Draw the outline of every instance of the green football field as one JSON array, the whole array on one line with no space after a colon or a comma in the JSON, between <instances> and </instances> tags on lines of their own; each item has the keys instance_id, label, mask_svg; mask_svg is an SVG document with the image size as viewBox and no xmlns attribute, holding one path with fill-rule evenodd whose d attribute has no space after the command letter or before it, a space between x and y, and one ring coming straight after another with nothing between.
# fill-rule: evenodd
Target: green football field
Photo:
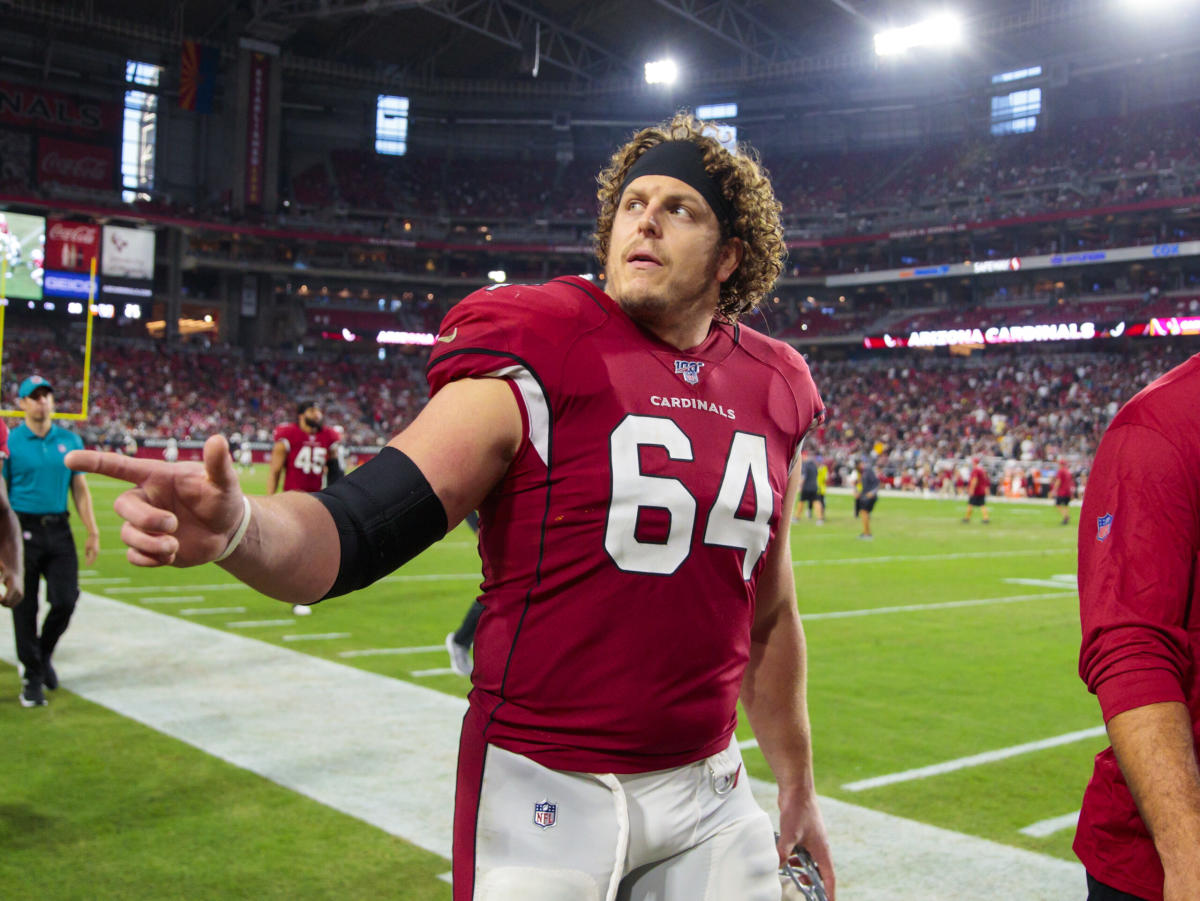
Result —
<instances>
[{"instance_id":1,"label":"green football field","mask_svg":"<svg viewBox=\"0 0 1200 901\"><path fill-rule=\"evenodd\" d=\"M876 507L873 542L857 541L851 498L833 496L825 527L806 520L791 526L799 603L806 620L818 790L825 796L1070 860L1071 827L1063 824L1077 808L1095 753L1104 746L1098 708L1075 675L1079 632L1073 583L1075 527L1063 528L1051 506L996 504L990 525L961 523L961 501L884 497ZM303 883L304 897L449 899L446 860L71 694L64 686L46 709L22 709L16 670L0 663L7 687L0 696L0 897L15 897L36 885L43 898L286 898ZM464 525L394 576L355 596L319 605L307 619L238 585L219 568L138 570L126 564L112 507L118 483L91 477L104 548L96 565L82 576L83 590L174 616L197 617L196 609L245 608L243 613L194 619L219 630L232 621L285 621L254 629L251 637L310 654L464 697L469 683L448 671L442 641L464 613L478 584L479 563L472 535ZM751 775L771 778L758 750L744 750ZM417 653L355 656L347 651L433 647ZM249 490L261 490L265 467L245 479ZM73 629L64 642L87 642L87 635ZM680 623L679 643L686 647L687 623ZM743 724L739 739L753 738Z\"/></svg>"}]
</instances>

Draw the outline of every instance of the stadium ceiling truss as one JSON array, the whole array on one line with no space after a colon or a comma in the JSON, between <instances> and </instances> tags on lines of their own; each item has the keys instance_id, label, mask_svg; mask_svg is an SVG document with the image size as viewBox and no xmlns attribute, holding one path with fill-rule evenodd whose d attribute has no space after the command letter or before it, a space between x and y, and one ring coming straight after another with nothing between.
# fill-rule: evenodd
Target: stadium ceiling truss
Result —
<instances>
[{"instance_id":1,"label":"stadium ceiling truss","mask_svg":"<svg viewBox=\"0 0 1200 901\"><path fill-rule=\"evenodd\" d=\"M570 74L573 87L602 93L626 89L640 82L643 61L604 46L611 22L629 16L625 0L591 0L553 17L537 5L541 0L222 0L211 5L211 12L195 37L233 49L215 36L233 24L245 35L281 45L284 64L292 71L380 86L420 82L435 87L482 91L512 90L522 84L511 80L484 80L440 75L435 64L475 33L517 51L533 75L539 66L551 66ZM873 52L831 50L836 44L803 40L806 29L825 20L811 5L798 20L801 5L775 5L765 0L642 0L647 5L687 23L709 41L720 41L733 49L725 66L712 66L693 76L696 83L731 83L769 79L818 79L877 65ZM141 0L0 0L5 17L43 23L58 31L113 35L174 51L186 34L184 8L195 0L154 2L154 15L139 15ZM972 24L977 34L993 41L1002 37L1022 41L1049 26L1094 18L1110 0L1031 0L1027 3L998 3ZM418 25L417 32L426 36L425 45L402 66L336 61L379 28L381 15L422 12L455 25L439 36ZM319 58L288 51L288 41L305 27L329 21ZM869 0L828 0L827 7L864 22L881 7ZM763 10L790 23L791 28L779 28L750 10ZM524 81L526 91L553 92L556 87L544 78L539 86Z\"/></svg>"},{"instance_id":2,"label":"stadium ceiling truss","mask_svg":"<svg viewBox=\"0 0 1200 901\"><path fill-rule=\"evenodd\" d=\"M260 26L278 25L295 28L313 19L329 20L343 16L419 10L529 55L531 66L552 65L583 81L634 75L636 70L629 61L581 34L552 20L549 16L515 0L262 0L259 11L250 25L251 31ZM420 69L449 48L445 44L431 48L427 54L412 61L406 68Z\"/></svg>"}]
</instances>

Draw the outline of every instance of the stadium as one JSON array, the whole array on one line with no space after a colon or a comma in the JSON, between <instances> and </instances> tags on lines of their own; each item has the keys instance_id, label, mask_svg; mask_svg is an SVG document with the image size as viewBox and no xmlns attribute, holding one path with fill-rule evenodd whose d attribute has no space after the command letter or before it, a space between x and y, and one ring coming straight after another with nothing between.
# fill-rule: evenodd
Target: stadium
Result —
<instances>
[{"instance_id":1,"label":"stadium","mask_svg":"<svg viewBox=\"0 0 1200 901\"><path fill-rule=\"evenodd\" d=\"M425 371L447 312L479 289L580 275L602 290L606 274L594 251L598 173L636 130L690 111L728 148L754 148L781 204L787 262L769 295L740 324L790 344L806 359L827 411L804 445L829 466L824 529L798 509L790 525L796 592L807 638L814 766L843 899L1086 898L1087 886L1071 842L1095 755L1109 744L1098 704L1078 676L1077 527L1097 445L1122 404L1200 348L1200 3L1183 0L952 0L935 9L909 0L594 0L86 0L0 0L0 407L12 429L22 420L17 385L34 373L54 384L57 416L91 448L195 462L214 433L247 452L237 475L249 494L265 493L279 424L296 422L296 399L314 400L341 434L348 469L373 459L430 401ZM97 562L80 570L81 601L54 660L63 684L44 709L24 710L8 616L0 617L3 816L0 895L71 898L448 898L457 737L472 683L447 666L446 644L483 580L476 536L464 525L375 585L302 618L217 568L130 567L113 505L123 483L90 475L102 545ZM869 460L882 483L872 542L855 542L855 462ZM735 732L759 803L775 810L773 775L743 714ZM990 478L988 527L962 522L973 465ZM1075 482L1065 529L1049 495L1062 461Z\"/></svg>"}]
</instances>

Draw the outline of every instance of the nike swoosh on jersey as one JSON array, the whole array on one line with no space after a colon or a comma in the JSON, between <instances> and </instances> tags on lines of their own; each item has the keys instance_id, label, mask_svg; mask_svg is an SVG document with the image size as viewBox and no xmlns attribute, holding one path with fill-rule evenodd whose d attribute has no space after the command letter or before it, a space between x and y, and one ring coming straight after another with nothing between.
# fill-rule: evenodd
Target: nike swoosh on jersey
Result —
<instances>
[{"instance_id":1,"label":"nike swoosh on jersey","mask_svg":"<svg viewBox=\"0 0 1200 901\"><path fill-rule=\"evenodd\" d=\"M455 340L458 330L456 326L455 329L450 333L446 335L438 335L436 339L439 342L449 343Z\"/></svg>"}]
</instances>

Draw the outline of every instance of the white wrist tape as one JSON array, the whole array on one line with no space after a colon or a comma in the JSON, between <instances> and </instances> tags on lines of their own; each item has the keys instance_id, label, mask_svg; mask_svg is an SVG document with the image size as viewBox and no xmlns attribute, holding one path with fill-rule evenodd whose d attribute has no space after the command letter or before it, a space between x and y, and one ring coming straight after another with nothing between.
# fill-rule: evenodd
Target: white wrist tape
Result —
<instances>
[{"instance_id":1,"label":"white wrist tape","mask_svg":"<svg viewBox=\"0 0 1200 901\"><path fill-rule=\"evenodd\" d=\"M244 512L240 524L232 536L223 552L211 562L219 562L230 556L237 548L245 536L251 520L252 508L248 497L243 495Z\"/></svg>"}]
</instances>

